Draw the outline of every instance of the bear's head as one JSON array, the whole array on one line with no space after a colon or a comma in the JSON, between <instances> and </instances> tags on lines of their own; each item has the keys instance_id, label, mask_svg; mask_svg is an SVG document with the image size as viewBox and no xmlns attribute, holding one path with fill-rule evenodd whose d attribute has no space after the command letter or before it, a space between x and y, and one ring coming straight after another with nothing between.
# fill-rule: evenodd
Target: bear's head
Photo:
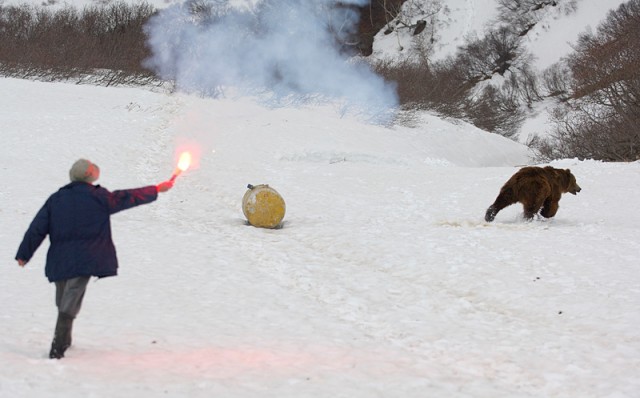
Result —
<instances>
[{"instance_id":1,"label":"bear's head","mask_svg":"<svg viewBox=\"0 0 640 398\"><path fill-rule=\"evenodd\" d=\"M565 170L560 170L562 178L564 191L570 193L574 195L581 191L581 187L577 183L575 176L571 173L570 169L563 169Z\"/></svg>"}]
</instances>

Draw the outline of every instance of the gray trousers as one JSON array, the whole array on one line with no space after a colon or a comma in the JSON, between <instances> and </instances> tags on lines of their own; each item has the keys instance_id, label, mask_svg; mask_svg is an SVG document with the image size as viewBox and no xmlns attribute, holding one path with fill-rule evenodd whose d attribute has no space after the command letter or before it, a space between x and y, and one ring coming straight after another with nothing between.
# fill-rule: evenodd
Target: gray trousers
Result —
<instances>
[{"instance_id":1,"label":"gray trousers","mask_svg":"<svg viewBox=\"0 0 640 398\"><path fill-rule=\"evenodd\" d=\"M87 285L91 277L77 277L66 280L55 282L56 288L56 304L59 313L63 313L75 318L80 311Z\"/></svg>"}]
</instances>

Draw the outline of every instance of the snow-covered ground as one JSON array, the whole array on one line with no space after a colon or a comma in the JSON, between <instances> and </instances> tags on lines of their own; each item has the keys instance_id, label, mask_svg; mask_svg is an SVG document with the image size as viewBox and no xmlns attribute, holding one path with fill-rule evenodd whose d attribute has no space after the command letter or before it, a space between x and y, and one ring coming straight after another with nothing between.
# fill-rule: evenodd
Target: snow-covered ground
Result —
<instances>
[{"instance_id":1,"label":"snow-covered ground","mask_svg":"<svg viewBox=\"0 0 640 398\"><path fill-rule=\"evenodd\" d=\"M520 204L504 209L491 224L483 222L484 212L508 177L529 160L524 146L464 124L455 125L424 114L414 128L371 126L330 106L268 109L246 99L206 99L126 88L106 88L0 79L1 201L0 257L4 259L0 284L0 396L5 397L404 397L638 397L640 386L640 315L639 230L640 163L620 164L570 160L554 162L555 167L571 168L583 190L578 196L564 195L556 219L522 222ZM120 262L120 276L90 283L74 332L74 345L63 360L49 360L47 355L55 321L54 288L43 276L46 241L24 270L13 260L24 231L48 195L67 182L69 166L80 156L93 160L103 169L99 183L112 190L157 183L171 176L178 150L184 147L198 150L198 166L180 176L174 188L153 203L112 216L112 225ZM288 205L283 229L258 229L245 224L240 203L248 184L268 183L280 193Z\"/></svg>"}]
</instances>

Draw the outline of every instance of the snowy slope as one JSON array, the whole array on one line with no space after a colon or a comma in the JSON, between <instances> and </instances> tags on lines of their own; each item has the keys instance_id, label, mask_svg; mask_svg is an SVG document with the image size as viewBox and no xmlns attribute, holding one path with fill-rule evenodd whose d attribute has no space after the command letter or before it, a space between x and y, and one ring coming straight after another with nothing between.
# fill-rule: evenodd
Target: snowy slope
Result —
<instances>
[{"instance_id":1,"label":"snowy slope","mask_svg":"<svg viewBox=\"0 0 640 398\"><path fill-rule=\"evenodd\" d=\"M427 28L420 36L413 36L410 29L401 29L387 35L381 32L375 37L373 58L390 60L412 58L418 48L432 46L431 61L437 61L456 54L458 47L464 44L467 37L482 37L488 29L496 23L499 11L498 0L449 0L444 2L439 12L426 18L428 22ZM570 53L580 34L589 31L594 31L610 11L625 2L620 0L576 0L575 11L567 12L569 1L558 2L558 7L545 7L534 13L538 22L523 38L523 45L527 52L533 56L530 66L532 70L540 72L561 60ZM550 121L550 111L555 103L551 101L534 104L535 111L529 113L517 137L520 142L525 143L535 135L546 136L552 128ZM414 0L405 3L404 10L428 10L425 6L419 7L430 2L421 0ZM406 11L405 18L410 24L426 17L424 13L413 13ZM502 82L502 77L496 75L493 81L499 86ZM433 36L434 42L428 43Z\"/></svg>"},{"instance_id":2,"label":"snowy slope","mask_svg":"<svg viewBox=\"0 0 640 398\"><path fill-rule=\"evenodd\" d=\"M639 196L640 163L610 164L564 160L553 165L571 168L583 189L578 196L566 195L556 219L523 223L518 205L504 210L491 225L481 219L505 180L528 160L526 147L463 124L453 125L427 115L414 128L370 126L329 106L267 109L247 99L213 100L124 88L104 88L0 79L1 172L0 255L5 261L0 280L0 397L373 397L638 397L640 367L638 241L640 218L633 199ZM76 158L86 156L102 167L101 184L112 190L156 183L170 176L178 148L198 149L198 166L180 176L174 188L155 203L114 215L112 224L121 266L119 276L91 283L75 327L74 344L63 360L49 360L47 354L55 320L54 289L43 276L46 242L24 270L12 260L25 229L48 195L67 182L67 170ZM284 228L275 231L245 226L240 203L247 183L268 183L281 193L287 205Z\"/></svg>"},{"instance_id":3,"label":"snowy slope","mask_svg":"<svg viewBox=\"0 0 640 398\"><path fill-rule=\"evenodd\" d=\"M578 0L576 12L567 15L555 13L551 9L542 17L542 21L533 28L526 37L525 43L529 51L534 55L536 68L541 71L555 63L572 51L572 45L576 44L579 35L588 31L595 31L598 25L603 22L609 11L613 10L626 1L616 0Z\"/></svg>"},{"instance_id":4,"label":"snowy slope","mask_svg":"<svg viewBox=\"0 0 640 398\"><path fill-rule=\"evenodd\" d=\"M490 22L496 18L498 11L496 0L450 0L441 2L442 6L437 11L426 6L433 1L417 0L410 0L403 5L404 10L402 18L409 24L415 24L418 20L427 19L427 27L423 34L416 36L412 36L412 30L399 28L390 34L384 34L384 30L378 33L375 38L372 57L378 59L392 59L408 57L421 45L430 45L430 43L422 43L423 40L430 41L433 36L434 41L433 46L432 60L439 60L454 54L459 46L463 45L466 37L482 37Z\"/></svg>"},{"instance_id":5,"label":"snowy slope","mask_svg":"<svg viewBox=\"0 0 640 398\"><path fill-rule=\"evenodd\" d=\"M559 7L546 7L535 13L540 22L524 37L524 46L534 57L534 69L541 71L558 61L572 50L571 45L576 43L579 34L591 29L595 29L603 20L609 11L616 8L626 1L618 0L576 0L576 12L565 13L563 6L567 1L559 2ZM500 7L497 0L448 0L442 2L442 6L437 13L428 17L428 29L433 25L434 37L432 60L439 60L454 54L459 46L463 45L466 37L483 37L486 30L495 25ZM391 59L408 56L422 39L431 37L431 33L427 30L420 36L413 36L409 29L401 29L387 36L381 31L374 40L374 58ZM427 4L428 0L412 0L405 3L404 8L411 10L429 10L425 6L419 7L420 4ZM406 20L413 23L428 16L417 12Z\"/></svg>"},{"instance_id":6,"label":"snowy slope","mask_svg":"<svg viewBox=\"0 0 640 398\"><path fill-rule=\"evenodd\" d=\"M559 60L571 50L571 45L575 43L578 35L589 29L595 29L609 11L618 7L625 0L576 0L576 12L564 14L562 6L569 0L563 0L558 7L545 7L535 15L541 20L525 37L525 45L535 58L535 69L542 70ZM429 24L433 23L435 43L432 60L438 60L454 54L458 47L464 43L465 37L472 36L482 37L486 29L493 25L498 15L499 7L497 0L449 0L441 2L442 6L436 14L429 16ZM405 56L413 50L415 38L408 29L401 29L387 36L381 32L375 37L373 58L386 59ZM434 0L410 0L405 3L404 8L408 10L419 10L405 18L407 23L413 23L427 16L418 11L431 10L425 5ZM90 5L108 3L104 0L57 0L46 7L58 8L70 5L80 8ZM182 3L182 0L144 0L157 8L162 9L174 4ZM39 0L1 0L0 4L8 5L25 4L41 5L49 3ZM260 0L230 0L229 3L237 7L250 7ZM426 31L422 36L430 36Z\"/></svg>"},{"instance_id":7,"label":"snowy slope","mask_svg":"<svg viewBox=\"0 0 640 398\"><path fill-rule=\"evenodd\" d=\"M332 95L362 97L368 100L377 99L384 107L397 101L388 89L373 76L360 77L338 67L331 57L319 51L308 51L319 47L320 43L292 47L290 39L283 35L284 41L259 38L238 40L246 23L242 20L239 26L232 26L210 33L209 37L191 39L201 43L192 48L189 42L173 47L172 52L182 52L177 59L190 59L194 53L197 60L208 59L200 65L189 62L179 74L190 78L177 80L180 87L211 85L211 75L224 84L239 85L247 82L254 83L247 75L260 82L273 76L272 66L284 62L294 69L289 75L309 77L309 82L294 78L292 82L284 82L292 86L325 87ZM409 29L400 29L386 36L382 31L375 38L372 59L393 59L410 57L423 42L433 37L434 42L421 45L433 46L432 62L454 54L467 37L482 37L486 29L495 24L499 11L498 0L445 0L437 13L429 15L428 0L410 0L403 5L405 22L410 23L426 18L428 22L427 30L419 36L412 36ZM575 0L576 10L570 13L565 12L571 1L561 1L557 7L545 7L535 13L539 21L523 39L525 47L533 57L532 69L540 72L568 55L579 34L596 28L611 10L622 4L624 0ZM535 135L546 136L551 131L550 114L554 102L535 103L516 138L524 144ZM156 29L156 47L163 47L177 36L187 36L188 28L178 35L163 25ZM307 18L295 18L278 24L280 29L303 32L312 24ZM104 0L69 0L56 2L48 7L58 8L68 4L80 7L92 4L103 4ZM250 10L259 0L231 0L229 4ZM148 0L160 10L181 2L178 0ZM41 0L0 0L0 4L41 4ZM176 64L158 65L157 72L166 69L174 71ZM278 53L283 49L293 52L295 47L295 53L283 59ZM240 77L224 77L229 70L233 76L240 70ZM245 62L246 54L252 54L251 62ZM496 75L495 83L500 85L502 78ZM248 11L245 16L251 22L252 12ZM368 107L373 108L381 104L369 103ZM255 48L268 49L256 53ZM380 95L371 95L372 90ZM214 91L218 87L207 87ZM162 32L168 32L166 38Z\"/></svg>"}]
</instances>

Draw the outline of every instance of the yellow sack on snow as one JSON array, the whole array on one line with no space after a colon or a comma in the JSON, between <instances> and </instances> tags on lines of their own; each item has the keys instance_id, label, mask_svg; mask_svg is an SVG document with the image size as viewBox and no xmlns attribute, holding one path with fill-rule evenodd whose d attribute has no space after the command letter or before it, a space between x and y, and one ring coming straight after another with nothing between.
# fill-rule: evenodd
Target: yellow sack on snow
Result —
<instances>
[{"instance_id":1,"label":"yellow sack on snow","mask_svg":"<svg viewBox=\"0 0 640 398\"><path fill-rule=\"evenodd\" d=\"M249 184L248 189L243 198L243 213L251 225L262 228L278 228L285 214L286 205L283 199L279 193L274 189L265 184L254 186Z\"/></svg>"}]
</instances>

